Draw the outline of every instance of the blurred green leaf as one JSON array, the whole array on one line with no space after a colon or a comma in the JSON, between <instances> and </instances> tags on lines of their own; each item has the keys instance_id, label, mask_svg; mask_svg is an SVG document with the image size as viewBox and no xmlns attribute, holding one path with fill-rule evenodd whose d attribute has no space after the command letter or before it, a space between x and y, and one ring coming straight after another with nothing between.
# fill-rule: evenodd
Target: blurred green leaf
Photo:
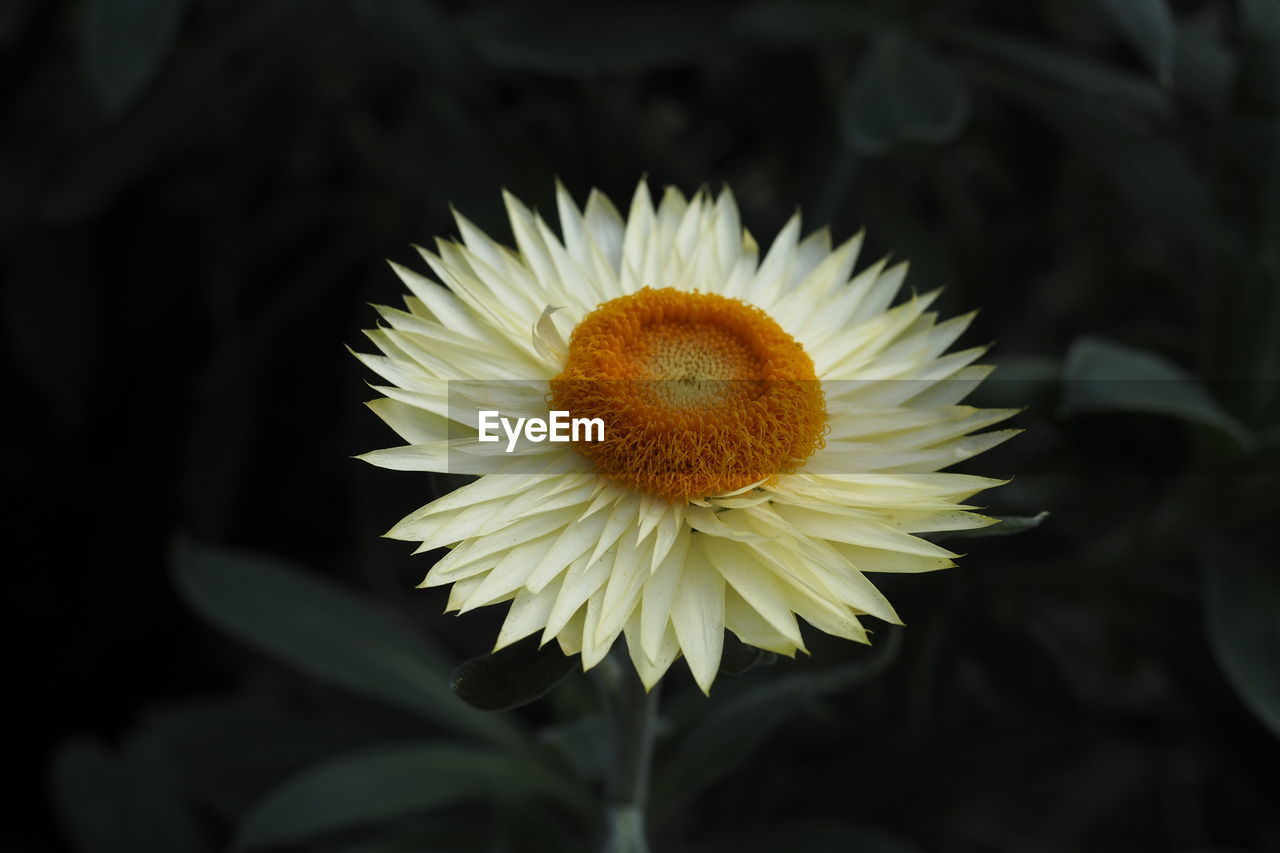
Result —
<instances>
[{"instance_id":1,"label":"blurred green leaf","mask_svg":"<svg viewBox=\"0 0 1280 853\"><path fill-rule=\"evenodd\" d=\"M506 743L519 742L520 736L507 720L474 712L452 694L448 686L448 667L442 655L392 617L360 598L289 563L263 555L184 540L177 541L173 555L177 587L190 605L218 628L317 679L418 714L451 731Z\"/></svg>"},{"instance_id":2,"label":"blurred green leaf","mask_svg":"<svg viewBox=\"0 0 1280 853\"><path fill-rule=\"evenodd\" d=\"M613 734L608 719L601 714L591 714L538 731L538 740L553 750L571 766L580 779L603 782L613 758Z\"/></svg>"},{"instance_id":3,"label":"blurred green leaf","mask_svg":"<svg viewBox=\"0 0 1280 853\"><path fill-rule=\"evenodd\" d=\"M187 0L89 0L84 20L84 39L85 61L90 81L99 100L108 111L113 113L121 111L149 81L171 49L187 6Z\"/></svg>"},{"instance_id":4,"label":"blurred green leaf","mask_svg":"<svg viewBox=\"0 0 1280 853\"><path fill-rule=\"evenodd\" d=\"M783 44L836 38L850 34L863 35L875 29L877 25L875 17L866 10L845 2L781 2L777 0L765 0L748 5L736 14L734 28L741 34L764 41Z\"/></svg>"},{"instance_id":5,"label":"blurred green leaf","mask_svg":"<svg viewBox=\"0 0 1280 853\"><path fill-rule=\"evenodd\" d=\"M528 796L537 789L501 754L487 749L435 744L406 744L368 749L336 758L299 773L276 788L245 817L236 835L232 849L245 850L308 840L343 830L466 803L491 801L498 795Z\"/></svg>"},{"instance_id":6,"label":"blurred green leaf","mask_svg":"<svg viewBox=\"0 0 1280 853\"><path fill-rule=\"evenodd\" d=\"M1176 365L1156 354L1089 336L1076 339L1068 351L1063 368L1064 384L1061 411L1063 417L1092 412L1133 412L1169 415L1216 428L1245 448L1251 447L1255 442L1247 428L1221 407L1198 381Z\"/></svg>"},{"instance_id":7,"label":"blurred green leaf","mask_svg":"<svg viewBox=\"0 0 1280 853\"><path fill-rule=\"evenodd\" d=\"M889 31L878 35L847 85L842 98L840 124L844 142L859 153L879 154L901 140L916 140L940 143L952 139L962 128L969 111L968 93L962 81L946 63L927 48L904 33Z\"/></svg>"},{"instance_id":8,"label":"blurred green leaf","mask_svg":"<svg viewBox=\"0 0 1280 853\"><path fill-rule=\"evenodd\" d=\"M1206 589L1205 616L1210 643L1221 668L1241 699L1259 719L1280 738L1280 574L1274 562L1234 544L1213 542L1204 549L1203 562Z\"/></svg>"},{"instance_id":9,"label":"blurred green leaf","mask_svg":"<svg viewBox=\"0 0 1280 853\"><path fill-rule=\"evenodd\" d=\"M1166 0L1099 0L1106 13L1152 68L1161 82L1166 86L1172 83L1177 26Z\"/></svg>"},{"instance_id":10,"label":"blurred green leaf","mask_svg":"<svg viewBox=\"0 0 1280 853\"><path fill-rule=\"evenodd\" d=\"M61 745L54 754L52 765L52 786L54 803L61 816L63 824L80 853L109 853L123 850L117 805L108 794L118 789L111 754L104 745L90 738L76 738Z\"/></svg>"},{"instance_id":11,"label":"blurred green leaf","mask_svg":"<svg viewBox=\"0 0 1280 853\"><path fill-rule=\"evenodd\" d=\"M1210 32L1207 27L1188 26L1180 27L1176 44L1173 76L1176 89L1187 96L1203 110L1217 113L1226 108L1236 67L1236 59L1224 43L1220 35Z\"/></svg>"},{"instance_id":12,"label":"blurred green leaf","mask_svg":"<svg viewBox=\"0 0 1280 853\"><path fill-rule=\"evenodd\" d=\"M970 56L994 61L1006 67L1005 73L1012 73L1014 81L1025 85L1027 79L1025 75L1101 101L1109 101L1133 110L1135 114L1166 117L1172 114L1172 101L1168 93L1148 80L1102 63L1085 54L1070 52L1050 44L1019 36L968 27L959 27L947 31L944 35L949 40L968 49Z\"/></svg>"},{"instance_id":13,"label":"blurred green leaf","mask_svg":"<svg viewBox=\"0 0 1280 853\"><path fill-rule=\"evenodd\" d=\"M851 853L918 853L918 847L886 831L868 826L821 820L808 820L780 825L755 827L721 849L757 853L773 853L780 850L817 851L847 851Z\"/></svg>"},{"instance_id":14,"label":"blurred green leaf","mask_svg":"<svg viewBox=\"0 0 1280 853\"><path fill-rule=\"evenodd\" d=\"M468 17L462 26L478 53L498 67L546 74L589 75L603 73L638 73L685 63L707 56L726 35L723 18L713 10L687 4L678 6L605 5L589 3L515 4L488 7Z\"/></svg>"},{"instance_id":15,"label":"blurred green leaf","mask_svg":"<svg viewBox=\"0 0 1280 853\"><path fill-rule=\"evenodd\" d=\"M372 36L378 39L408 66L426 69L442 75L456 84L465 82L462 73L465 62L461 44L449 18L442 14L436 4L425 0L348 0L347 4L356 18Z\"/></svg>"},{"instance_id":16,"label":"blurred green leaf","mask_svg":"<svg viewBox=\"0 0 1280 853\"><path fill-rule=\"evenodd\" d=\"M454 670L450 684L457 696L475 708L485 711L504 711L530 703L542 697L580 666L580 657L565 655L556 643L539 648L537 637L529 637L497 652L471 658Z\"/></svg>"},{"instance_id":17,"label":"blurred green leaf","mask_svg":"<svg viewBox=\"0 0 1280 853\"><path fill-rule=\"evenodd\" d=\"M331 754L364 745L375 739L385 740L387 734L377 732L375 723L352 725L350 721L338 716L299 714L261 699L231 696L165 706L147 713L141 728L158 743L173 762L201 806L221 816L237 816L283 777L297 772ZM254 744L254 749L245 749L244 744Z\"/></svg>"},{"instance_id":18,"label":"blurred green leaf","mask_svg":"<svg viewBox=\"0 0 1280 853\"><path fill-rule=\"evenodd\" d=\"M221 118L246 106L234 88L216 85L225 78L227 65L235 56L245 56L277 35L276 29L284 26L305 0L275 0L240 9L204 40L185 43L180 57L138 105L107 126L98 128L59 167L46 191L41 210L42 216L58 221L94 214L132 182L140 180L182 144L192 134L203 140L209 132L210 119L207 112L211 110Z\"/></svg>"},{"instance_id":19,"label":"blurred green leaf","mask_svg":"<svg viewBox=\"0 0 1280 853\"><path fill-rule=\"evenodd\" d=\"M54 800L79 853L131 853L144 850L167 850L201 853L215 849L210 837L183 797L173 767L157 741L143 734L132 736L120 753L114 753L93 739L77 738L64 743L54 754L52 771Z\"/></svg>"},{"instance_id":20,"label":"blurred green leaf","mask_svg":"<svg viewBox=\"0 0 1280 853\"><path fill-rule=\"evenodd\" d=\"M823 696L871 680L890 665L900 651L901 631L890 631L884 642L868 651L863 659L820 673L803 673L773 677L705 709L697 722L658 766L654 778L654 800L656 810L667 809L694 796L750 759L755 749L768 740L775 731L791 719L812 710Z\"/></svg>"},{"instance_id":21,"label":"blurred green leaf","mask_svg":"<svg viewBox=\"0 0 1280 853\"><path fill-rule=\"evenodd\" d=\"M1251 31L1269 35L1273 37L1280 35L1280 6L1273 0L1240 0L1240 17L1244 27Z\"/></svg>"}]
</instances>

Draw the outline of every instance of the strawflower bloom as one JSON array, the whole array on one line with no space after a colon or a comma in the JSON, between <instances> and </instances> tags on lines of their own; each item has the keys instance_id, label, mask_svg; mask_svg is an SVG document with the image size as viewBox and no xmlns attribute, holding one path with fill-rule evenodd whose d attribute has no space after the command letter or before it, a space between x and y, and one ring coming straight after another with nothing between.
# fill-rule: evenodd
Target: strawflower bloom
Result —
<instances>
[{"instance_id":1,"label":"strawflower bloom","mask_svg":"<svg viewBox=\"0 0 1280 853\"><path fill-rule=\"evenodd\" d=\"M726 628L748 645L789 656L806 649L797 617L825 633L868 643L864 617L902 624L867 572L924 572L950 567L955 554L917 534L985 526L995 521L972 511L967 498L1002 481L939 470L988 449L1017 431L979 431L1014 413L959 404L992 368L974 364L984 347L945 353L973 318L969 314L940 323L928 309L937 292L895 301L908 266L880 261L853 276L862 234L834 248L825 228L802 239L799 215L787 223L764 255L742 225L732 193L684 195L669 188L656 207L642 181L625 218L597 191L580 211L563 187L556 187L561 235L510 194L505 197L516 249L496 243L459 214L460 242L437 240L435 251L418 249L442 284L392 263L410 293L404 310L379 307L383 325L367 333L382 354L357 356L387 382L370 407L408 443L360 457L388 469L480 474L478 479L408 515L386 535L420 544L418 553L448 547L421 585L451 585L449 611L511 602L496 649L538 632L592 668L622 635L641 681L650 688L682 654L699 686L708 692L718 670ZM604 425L595 440L553 441L509 425L552 420L555 411ZM480 415L488 409L508 421L496 441Z\"/></svg>"}]
</instances>

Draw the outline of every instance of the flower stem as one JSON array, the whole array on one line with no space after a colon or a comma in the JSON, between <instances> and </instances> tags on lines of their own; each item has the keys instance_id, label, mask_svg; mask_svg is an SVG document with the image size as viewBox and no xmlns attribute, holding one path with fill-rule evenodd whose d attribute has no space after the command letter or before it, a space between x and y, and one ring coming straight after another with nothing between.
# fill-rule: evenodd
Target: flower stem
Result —
<instances>
[{"instance_id":1,"label":"flower stem","mask_svg":"<svg viewBox=\"0 0 1280 853\"><path fill-rule=\"evenodd\" d=\"M645 826L658 703L659 685L647 693L630 665L617 665L617 661L606 661L613 664L602 679L612 723L613 743L612 773L609 783L605 841L601 853L649 853Z\"/></svg>"}]
</instances>

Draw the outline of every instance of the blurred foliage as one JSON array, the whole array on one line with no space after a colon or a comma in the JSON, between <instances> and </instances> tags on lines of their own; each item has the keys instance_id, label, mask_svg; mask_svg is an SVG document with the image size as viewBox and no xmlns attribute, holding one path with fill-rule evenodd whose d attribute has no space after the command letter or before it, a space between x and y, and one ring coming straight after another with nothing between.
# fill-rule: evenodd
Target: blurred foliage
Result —
<instances>
[{"instance_id":1,"label":"blurred foliage","mask_svg":"<svg viewBox=\"0 0 1280 853\"><path fill-rule=\"evenodd\" d=\"M997 373L975 402L1025 406L1024 435L969 467L1016 480L989 496L997 514L1052 513L1023 536L968 539L959 570L882 582L910 626L867 649L813 636L811 658L743 668L704 701L679 666L666 685L655 775L656 850L1086 851L1280 849L1280 582L1269 539L1280 510L1280 4L1274 0L1109 0L628 3L388 0L13 0L0 8L4 135L0 140L0 238L9 387L18 397L4 443L20 554L10 601L36 604L42 624L14 638L19 780L0 847L83 851L320 850L575 850L589 847L607 752L600 704L581 674L519 711L485 716L448 693L453 666L490 648L501 613L443 619L440 592L412 590L429 564L376 534L458 481L367 471L345 457L387 443L382 427L361 408L363 373L342 349L400 289L379 258L410 259L409 243L452 233L448 205L502 235L501 186L549 211L555 175L580 199L595 185L623 204L637 181L733 187L753 234L766 241L794 210L844 236L866 225L870 253L911 258L916 289L946 285L944 312L981 308L971 341L996 340Z\"/></svg>"}]
</instances>

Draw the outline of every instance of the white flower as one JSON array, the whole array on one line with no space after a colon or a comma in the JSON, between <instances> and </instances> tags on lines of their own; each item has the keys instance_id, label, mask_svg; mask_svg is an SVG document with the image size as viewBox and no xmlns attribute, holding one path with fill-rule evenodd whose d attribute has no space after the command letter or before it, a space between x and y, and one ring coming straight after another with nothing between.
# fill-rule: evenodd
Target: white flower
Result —
<instances>
[{"instance_id":1,"label":"white flower","mask_svg":"<svg viewBox=\"0 0 1280 853\"><path fill-rule=\"evenodd\" d=\"M952 566L953 553L913 534L990 525L964 501L1001 480L938 471L1001 442L1015 430L971 434L1013 414L958 404L992 369L973 365L982 347L943 354L966 328L972 314L937 323L928 293L892 305L908 267L879 262L853 276L862 234L833 249L826 229L801 239L799 215L786 224L762 260L729 192L687 198L669 188L656 208L642 182L625 221L603 195L593 191L581 213L561 186L557 194L561 236L511 195L505 196L517 250L501 246L458 215L461 240L419 251L444 286L393 263L408 290L407 311L379 308L385 325L368 333L382 354L357 356L387 382L370 406L409 444L363 455L362 459L392 469L482 474L479 479L407 516L387 535L421 544L418 551L452 548L427 574L424 586L451 584L450 611L510 601L497 649L537 632L592 668L622 634L644 685L653 686L681 653L704 692L717 674L726 627L748 644L790 656L806 647L796 616L827 633L867 643L864 615L901 624L892 606L866 576L870 572L923 572ZM606 420L604 442L569 442L480 442L477 412L497 409L506 418L546 418L552 409Z\"/></svg>"}]
</instances>

